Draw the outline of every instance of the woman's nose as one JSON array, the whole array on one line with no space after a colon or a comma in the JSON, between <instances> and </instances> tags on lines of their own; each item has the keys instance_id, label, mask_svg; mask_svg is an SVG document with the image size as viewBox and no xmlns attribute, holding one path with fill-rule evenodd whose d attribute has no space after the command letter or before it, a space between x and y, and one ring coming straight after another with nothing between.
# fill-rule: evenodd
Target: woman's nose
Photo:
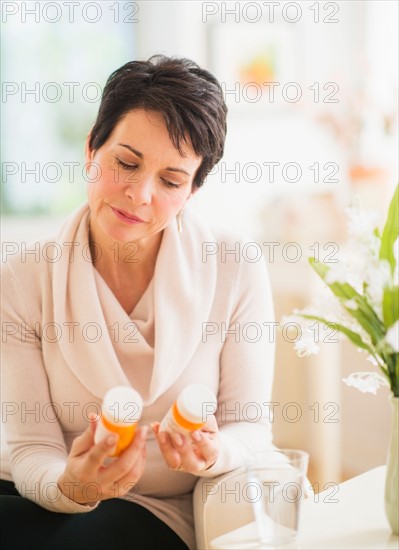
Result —
<instances>
[{"instance_id":1,"label":"woman's nose","mask_svg":"<svg viewBox=\"0 0 399 550\"><path fill-rule=\"evenodd\" d=\"M150 204L152 196L153 190L153 183L150 178L140 178L135 176L126 188L125 195L136 205Z\"/></svg>"}]
</instances>

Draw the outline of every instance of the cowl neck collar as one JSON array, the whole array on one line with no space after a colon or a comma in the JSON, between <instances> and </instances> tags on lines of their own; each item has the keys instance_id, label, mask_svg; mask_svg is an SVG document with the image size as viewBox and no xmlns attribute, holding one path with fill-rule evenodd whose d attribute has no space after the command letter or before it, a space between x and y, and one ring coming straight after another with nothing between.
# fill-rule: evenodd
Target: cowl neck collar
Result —
<instances>
[{"instance_id":1,"label":"cowl neck collar","mask_svg":"<svg viewBox=\"0 0 399 550\"><path fill-rule=\"evenodd\" d=\"M151 404L171 386L181 374L194 354L202 338L202 324L208 320L214 299L217 271L216 256L212 256L203 261L203 243L214 242L215 238L210 230L204 226L190 206L185 207L183 232L179 234L174 222L165 228L156 262L153 281L153 300L155 328L154 359L147 390L142 396L146 405ZM56 240L62 250L59 260L53 264L53 277L54 321L65 328L76 322L79 330L73 331L73 338L61 338L59 344L63 357L74 374L91 393L101 400L108 389L116 385L129 385L134 378L134 357L140 350L140 346L119 342L118 346L127 346L124 352L129 355L131 366L129 381L118 359L111 331L104 315L108 304L101 301L97 287L95 269L91 261L89 242L89 225L90 207L86 202L73 212L60 231ZM114 322L126 323L132 320L121 307L114 309L116 318Z\"/></svg>"}]
</instances>

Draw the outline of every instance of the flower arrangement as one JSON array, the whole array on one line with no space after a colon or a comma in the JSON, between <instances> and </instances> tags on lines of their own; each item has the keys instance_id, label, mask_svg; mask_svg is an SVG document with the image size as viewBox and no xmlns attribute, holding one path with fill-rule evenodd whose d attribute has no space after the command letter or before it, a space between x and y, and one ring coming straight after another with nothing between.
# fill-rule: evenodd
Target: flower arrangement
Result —
<instances>
[{"instance_id":1,"label":"flower arrangement","mask_svg":"<svg viewBox=\"0 0 399 550\"><path fill-rule=\"evenodd\" d=\"M361 372L352 374L343 382L364 392L376 393L377 389L383 385L389 386L394 396L399 398L399 278L398 274L399 190L399 184L394 193L382 233L374 226L374 216L370 213L349 208L349 231L350 237L339 261L328 265L313 258L309 258L310 265L326 284L329 291L327 302L300 310L294 310L293 315L286 319L299 323L301 329L300 336L295 343L295 349L300 356L319 352L317 337L321 324L324 328L331 327L346 337L361 351L368 353L368 359L382 372Z\"/></svg>"}]
</instances>

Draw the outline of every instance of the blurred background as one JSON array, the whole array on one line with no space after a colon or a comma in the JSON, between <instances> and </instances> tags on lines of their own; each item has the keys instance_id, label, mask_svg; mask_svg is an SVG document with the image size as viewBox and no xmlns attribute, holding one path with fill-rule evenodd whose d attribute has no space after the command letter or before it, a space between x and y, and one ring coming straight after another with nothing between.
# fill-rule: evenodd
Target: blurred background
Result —
<instances>
[{"instance_id":1,"label":"blurred background","mask_svg":"<svg viewBox=\"0 0 399 550\"><path fill-rule=\"evenodd\" d=\"M319 252L321 261L336 251L347 238L345 208L351 203L376 212L382 224L397 179L398 121L398 5L396 1L357 1L337 2L261 2L146 1L142 2L3 2L2 65L2 242L33 241L56 232L69 212L85 200L84 142L97 114L103 85L112 71L131 59L145 59L156 53L190 58L214 73L223 86L229 113L225 156L208 177L203 188L192 201L204 219L238 230L260 245L269 264L277 319L311 302L322 288L307 263L307 257ZM298 359L291 344L277 331L277 356L273 400L276 404L274 421L275 441L279 446L304 448L311 453L310 478L322 490L325 483L343 480L386 462L391 413L385 387L377 395L361 394L341 382L350 372L370 370L371 365L346 342L323 344L319 355Z\"/></svg>"}]
</instances>

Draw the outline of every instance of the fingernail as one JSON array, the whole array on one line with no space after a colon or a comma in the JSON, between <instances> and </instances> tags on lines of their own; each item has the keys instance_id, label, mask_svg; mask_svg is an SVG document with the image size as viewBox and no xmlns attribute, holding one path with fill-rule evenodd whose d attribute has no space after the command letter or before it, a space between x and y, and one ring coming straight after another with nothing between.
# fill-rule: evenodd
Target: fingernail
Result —
<instances>
[{"instance_id":1,"label":"fingernail","mask_svg":"<svg viewBox=\"0 0 399 550\"><path fill-rule=\"evenodd\" d=\"M160 432L159 435L159 439L161 444L165 444L166 442L166 436L165 432Z\"/></svg>"},{"instance_id":2,"label":"fingernail","mask_svg":"<svg viewBox=\"0 0 399 550\"><path fill-rule=\"evenodd\" d=\"M113 435L109 435L106 440L106 444L109 446L115 445L117 441L117 437Z\"/></svg>"},{"instance_id":3,"label":"fingernail","mask_svg":"<svg viewBox=\"0 0 399 550\"><path fill-rule=\"evenodd\" d=\"M192 433L192 438L196 441L198 442L201 441L202 438L202 434L199 432L197 431Z\"/></svg>"},{"instance_id":4,"label":"fingernail","mask_svg":"<svg viewBox=\"0 0 399 550\"><path fill-rule=\"evenodd\" d=\"M173 437L174 441L177 446L182 446L183 442L182 436L180 434L176 433L175 433Z\"/></svg>"},{"instance_id":5,"label":"fingernail","mask_svg":"<svg viewBox=\"0 0 399 550\"><path fill-rule=\"evenodd\" d=\"M148 426L143 426L141 430L141 437L144 441L145 440L148 433Z\"/></svg>"}]
</instances>

